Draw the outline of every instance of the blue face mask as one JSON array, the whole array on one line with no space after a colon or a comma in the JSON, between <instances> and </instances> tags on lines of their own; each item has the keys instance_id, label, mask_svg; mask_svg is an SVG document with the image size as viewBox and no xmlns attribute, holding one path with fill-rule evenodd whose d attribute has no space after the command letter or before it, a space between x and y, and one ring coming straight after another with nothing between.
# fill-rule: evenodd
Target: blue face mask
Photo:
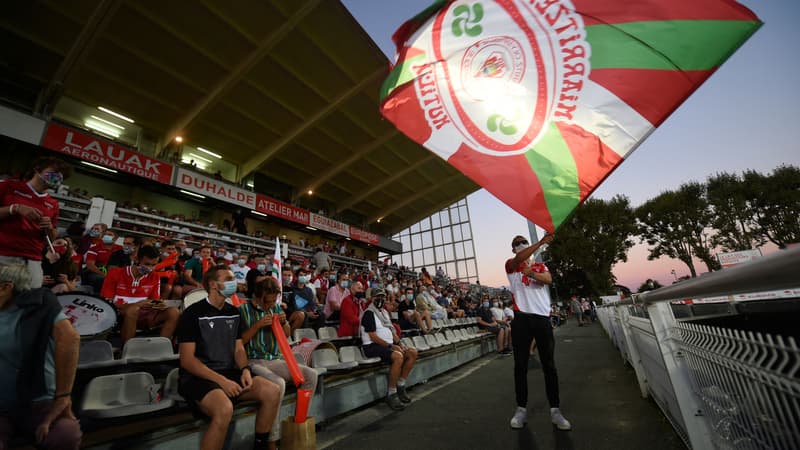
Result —
<instances>
[{"instance_id":1,"label":"blue face mask","mask_svg":"<svg viewBox=\"0 0 800 450\"><path fill-rule=\"evenodd\" d=\"M266 264L258 264L256 268L259 272L265 272L266 270Z\"/></svg>"},{"instance_id":2,"label":"blue face mask","mask_svg":"<svg viewBox=\"0 0 800 450\"><path fill-rule=\"evenodd\" d=\"M224 288L218 292L222 295L226 297L229 297L235 293L237 288L237 284L235 280L231 280L229 281L225 281L224 284Z\"/></svg>"},{"instance_id":3,"label":"blue face mask","mask_svg":"<svg viewBox=\"0 0 800 450\"><path fill-rule=\"evenodd\" d=\"M349 288L350 284L350 281L348 280L343 280L341 283L342 288L345 289Z\"/></svg>"},{"instance_id":4,"label":"blue face mask","mask_svg":"<svg viewBox=\"0 0 800 450\"><path fill-rule=\"evenodd\" d=\"M406 294L406 296L405 296L407 300L413 300L414 298L413 294Z\"/></svg>"},{"instance_id":5,"label":"blue face mask","mask_svg":"<svg viewBox=\"0 0 800 450\"><path fill-rule=\"evenodd\" d=\"M102 238L102 242L105 244L112 244L114 240L113 236L108 235L104 235Z\"/></svg>"},{"instance_id":6,"label":"blue face mask","mask_svg":"<svg viewBox=\"0 0 800 450\"><path fill-rule=\"evenodd\" d=\"M49 189L57 190L63 180L63 175L59 172L44 172L39 175L40 178Z\"/></svg>"}]
</instances>

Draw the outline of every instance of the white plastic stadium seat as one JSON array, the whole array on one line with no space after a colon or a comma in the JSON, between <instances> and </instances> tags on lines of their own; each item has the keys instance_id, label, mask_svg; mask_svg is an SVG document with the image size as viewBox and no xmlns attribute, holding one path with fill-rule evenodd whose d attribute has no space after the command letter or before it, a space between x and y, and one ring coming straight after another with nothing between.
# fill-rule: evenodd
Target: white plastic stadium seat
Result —
<instances>
[{"instance_id":1,"label":"white plastic stadium seat","mask_svg":"<svg viewBox=\"0 0 800 450\"><path fill-rule=\"evenodd\" d=\"M165 337L134 337L127 341L123 348L122 357L129 363L137 363L176 360L179 358L179 354L174 353L171 340Z\"/></svg>"},{"instance_id":2,"label":"white plastic stadium seat","mask_svg":"<svg viewBox=\"0 0 800 450\"><path fill-rule=\"evenodd\" d=\"M460 336L456 335L456 333L451 329L449 329L445 331L445 337L449 342L454 343L459 342L463 339Z\"/></svg>"},{"instance_id":3,"label":"white plastic stadium seat","mask_svg":"<svg viewBox=\"0 0 800 450\"><path fill-rule=\"evenodd\" d=\"M422 336L414 336L413 339L414 346L418 351L423 352L431 349L431 348L427 343L424 337Z\"/></svg>"},{"instance_id":4,"label":"white plastic stadium seat","mask_svg":"<svg viewBox=\"0 0 800 450\"><path fill-rule=\"evenodd\" d=\"M342 346L339 350L340 359L342 363L347 362L354 361L361 365L365 365L374 364L380 362L381 358L377 357L367 358L363 355L361 348L357 346Z\"/></svg>"},{"instance_id":5,"label":"white plastic stadium seat","mask_svg":"<svg viewBox=\"0 0 800 450\"><path fill-rule=\"evenodd\" d=\"M79 352L78 369L85 369L111 366L125 364L125 359L115 360L113 356L113 350L110 342L103 340L81 342Z\"/></svg>"},{"instance_id":6,"label":"white plastic stadium seat","mask_svg":"<svg viewBox=\"0 0 800 450\"><path fill-rule=\"evenodd\" d=\"M406 346L407 347L416 348L411 338L406 337L401 339L401 344Z\"/></svg>"},{"instance_id":7,"label":"white plastic stadium seat","mask_svg":"<svg viewBox=\"0 0 800 450\"><path fill-rule=\"evenodd\" d=\"M178 393L179 373L179 369L175 368L170 371L165 380L164 387L164 398L171 399L175 401L185 402L185 399Z\"/></svg>"},{"instance_id":8,"label":"white plastic stadium seat","mask_svg":"<svg viewBox=\"0 0 800 450\"><path fill-rule=\"evenodd\" d=\"M437 333L436 332L435 337L441 345L449 345L452 343L447 338L444 333Z\"/></svg>"},{"instance_id":9,"label":"white plastic stadium seat","mask_svg":"<svg viewBox=\"0 0 800 450\"><path fill-rule=\"evenodd\" d=\"M88 417L101 418L123 417L153 412L171 407L176 402L171 398L160 398L159 392L161 385L155 383L152 375L145 372L136 372L132 373L120 374L97 377L91 380L86 387L82 407L82 414Z\"/></svg>"},{"instance_id":10,"label":"white plastic stadium seat","mask_svg":"<svg viewBox=\"0 0 800 450\"><path fill-rule=\"evenodd\" d=\"M325 326L327 327L322 327L318 329L319 340L327 341L338 338L338 333L337 328Z\"/></svg>"},{"instance_id":11,"label":"white plastic stadium seat","mask_svg":"<svg viewBox=\"0 0 800 450\"><path fill-rule=\"evenodd\" d=\"M297 352L293 352L296 361L301 365L306 365L305 359L304 359L303 355ZM316 373L317 371L318 376L326 373L327 369L323 367L316 368L311 367Z\"/></svg>"},{"instance_id":12,"label":"white plastic stadium seat","mask_svg":"<svg viewBox=\"0 0 800 450\"><path fill-rule=\"evenodd\" d=\"M303 338L308 338L312 340L318 340L317 334L313 329L309 328L299 328L294 331L293 335L296 342L300 342Z\"/></svg>"},{"instance_id":13,"label":"white plastic stadium seat","mask_svg":"<svg viewBox=\"0 0 800 450\"><path fill-rule=\"evenodd\" d=\"M328 348L323 348L312 351L312 364L314 368L323 367L329 370L349 370L359 365L355 361L344 363L341 362L335 350Z\"/></svg>"},{"instance_id":14,"label":"white plastic stadium seat","mask_svg":"<svg viewBox=\"0 0 800 450\"><path fill-rule=\"evenodd\" d=\"M435 336L436 335L429 334L424 337L426 343L432 348L437 348L442 346L442 345Z\"/></svg>"}]
</instances>

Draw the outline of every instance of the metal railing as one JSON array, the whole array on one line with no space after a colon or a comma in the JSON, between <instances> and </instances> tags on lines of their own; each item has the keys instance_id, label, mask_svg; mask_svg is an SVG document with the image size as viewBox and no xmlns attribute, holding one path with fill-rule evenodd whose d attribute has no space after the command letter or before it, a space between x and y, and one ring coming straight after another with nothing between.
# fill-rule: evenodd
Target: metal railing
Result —
<instances>
[{"instance_id":1,"label":"metal railing","mask_svg":"<svg viewBox=\"0 0 800 450\"><path fill-rule=\"evenodd\" d=\"M800 449L800 349L793 337L690 322L703 316L690 315L677 319L672 309L719 305L713 310L734 317L738 312L737 305L744 304L752 309L752 300L774 305L770 309L800 300L800 248L774 253L761 260L710 274L598 308L600 322L623 357L635 370L642 395L654 399L688 447L699 449Z\"/></svg>"}]
</instances>

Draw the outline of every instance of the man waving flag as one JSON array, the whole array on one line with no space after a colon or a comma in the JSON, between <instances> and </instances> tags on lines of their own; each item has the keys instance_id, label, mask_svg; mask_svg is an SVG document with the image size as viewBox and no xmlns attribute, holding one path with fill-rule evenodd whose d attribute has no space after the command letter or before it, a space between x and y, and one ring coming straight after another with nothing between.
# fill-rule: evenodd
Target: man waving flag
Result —
<instances>
[{"instance_id":1,"label":"man waving flag","mask_svg":"<svg viewBox=\"0 0 800 450\"><path fill-rule=\"evenodd\" d=\"M519 213L550 232L557 228L598 185L762 24L753 13L733 0L462 0L437 2L401 26L393 37L398 49L397 62L381 89L381 111L399 130L437 154Z\"/></svg>"}]
</instances>

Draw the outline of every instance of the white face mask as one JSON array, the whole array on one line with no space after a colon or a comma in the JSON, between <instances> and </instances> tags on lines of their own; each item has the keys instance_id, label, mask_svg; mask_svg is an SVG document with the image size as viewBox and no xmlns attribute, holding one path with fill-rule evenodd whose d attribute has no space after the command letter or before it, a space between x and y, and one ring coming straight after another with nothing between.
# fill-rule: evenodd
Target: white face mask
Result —
<instances>
[{"instance_id":1,"label":"white face mask","mask_svg":"<svg viewBox=\"0 0 800 450\"><path fill-rule=\"evenodd\" d=\"M528 246L524 244L520 244L514 247L515 253L518 253L527 248Z\"/></svg>"}]
</instances>

